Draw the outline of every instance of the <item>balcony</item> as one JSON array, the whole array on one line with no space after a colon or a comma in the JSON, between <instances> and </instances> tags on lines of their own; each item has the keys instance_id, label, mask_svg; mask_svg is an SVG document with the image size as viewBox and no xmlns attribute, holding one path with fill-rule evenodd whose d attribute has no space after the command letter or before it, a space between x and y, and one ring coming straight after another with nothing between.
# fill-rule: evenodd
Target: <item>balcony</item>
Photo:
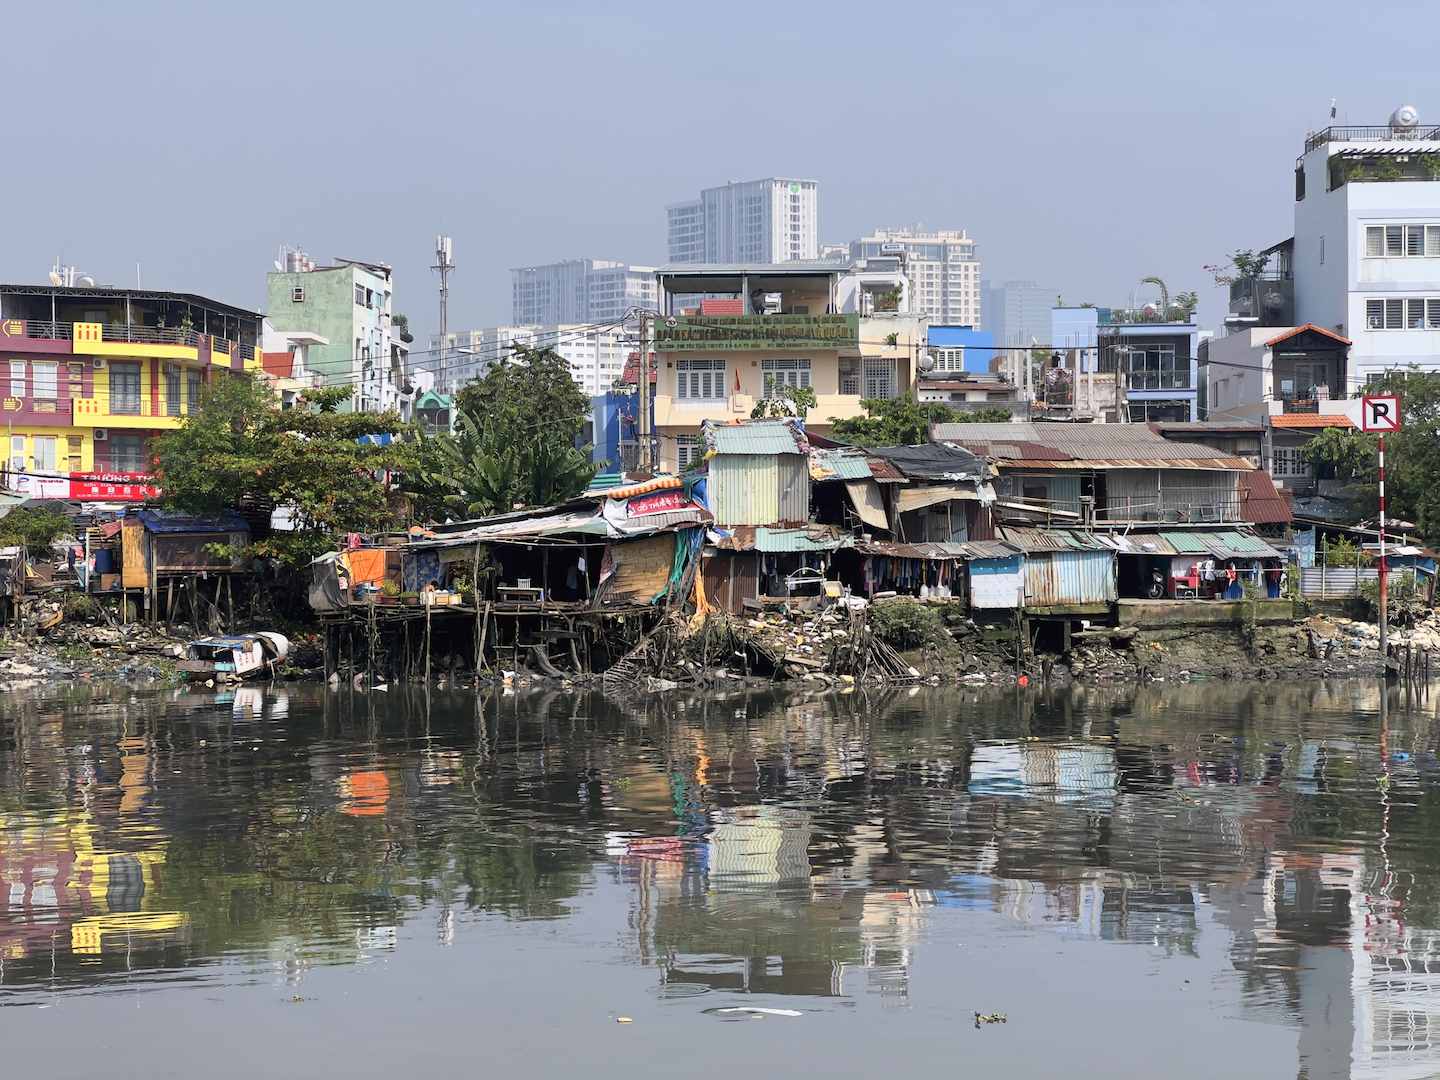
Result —
<instances>
[{"instance_id":1,"label":"balcony","mask_svg":"<svg viewBox=\"0 0 1440 1080\"><path fill-rule=\"evenodd\" d=\"M855 314L787 315L765 315L705 316L683 316L656 322L655 351L660 352L699 351L708 352L785 350L797 348L835 350L859 346L859 316Z\"/></svg>"},{"instance_id":2,"label":"balcony","mask_svg":"<svg viewBox=\"0 0 1440 1080\"><path fill-rule=\"evenodd\" d=\"M654 423L657 429L672 427L698 427L704 419L720 421L749 418L758 399L750 394L739 393L716 399L675 398L669 395L657 395L654 399ZM859 394L817 394L815 407L807 412L806 425L827 426L832 419L851 419L866 416Z\"/></svg>"},{"instance_id":3,"label":"balcony","mask_svg":"<svg viewBox=\"0 0 1440 1080\"><path fill-rule=\"evenodd\" d=\"M182 402L177 411L163 403L156 407L147 395L139 399L77 398L71 400L71 421L73 426L150 430L166 430L178 428L188 411Z\"/></svg>"},{"instance_id":4,"label":"balcony","mask_svg":"<svg viewBox=\"0 0 1440 1080\"><path fill-rule=\"evenodd\" d=\"M1213 488L1196 488L1177 487L1164 489L1159 495L1140 498L1120 497L1109 499L1104 507L1097 509L1095 516L1097 522L1113 523L1130 522L1162 522L1183 523L1200 522L1221 523L1242 521L1239 493L1219 493Z\"/></svg>"},{"instance_id":5,"label":"balcony","mask_svg":"<svg viewBox=\"0 0 1440 1080\"><path fill-rule=\"evenodd\" d=\"M1409 141L1440 141L1440 127L1428 126L1422 127L1410 133L1400 134L1389 124L1376 125L1333 125L1313 133L1307 137L1305 144L1306 153L1332 142L1386 142Z\"/></svg>"},{"instance_id":6,"label":"balcony","mask_svg":"<svg viewBox=\"0 0 1440 1080\"><path fill-rule=\"evenodd\" d=\"M1290 274L1267 274L1257 277L1236 279L1229 285L1229 307L1225 322L1247 326L1289 326L1294 324L1294 283Z\"/></svg>"},{"instance_id":7,"label":"balcony","mask_svg":"<svg viewBox=\"0 0 1440 1080\"><path fill-rule=\"evenodd\" d=\"M1127 385L1130 391L1193 391L1196 387L1188 371L1167 371L1133 370L1128 373Z\"/></svg>"},{"instance_id":8,"label":"balcony","mask_svg":"<svg viewBox=\"0 0 1440 1080\"><path fill-rule=\"evenodd\" d=\"M181 359L195 359L207 344L213 362L226 362L237 353L248 366L256 359L256 347L186 329L119 324L57 322L37 320L0 319L0 341L11 339L64 342L72 342L74 353L99 352L117 354L127 351L117 347L123 345L138 345L147 347L133 350L134 355L161 355ZM104 346L103 351L90 348L97 344Z\"/></svg>"}]
</instances>

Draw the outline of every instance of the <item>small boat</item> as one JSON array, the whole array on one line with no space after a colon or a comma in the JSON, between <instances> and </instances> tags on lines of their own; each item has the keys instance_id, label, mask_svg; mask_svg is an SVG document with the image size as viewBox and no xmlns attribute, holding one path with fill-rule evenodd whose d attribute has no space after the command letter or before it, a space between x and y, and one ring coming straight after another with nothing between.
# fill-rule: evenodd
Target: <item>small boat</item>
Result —
<instances>
[{"instance_id":1,"label":"small boat","mask_svg":"<svg viewBox=\"0 0 1440 1080\"><path fill-rule=\"evenodd\" d=\"M185 659L179 661L178 668L185 677L193 681L212 679L218 681L236 681L269 674L288 656L289 640L277 632L258 632L240 635L206 637L189 642Z\"/></svg>"}]
</instances>

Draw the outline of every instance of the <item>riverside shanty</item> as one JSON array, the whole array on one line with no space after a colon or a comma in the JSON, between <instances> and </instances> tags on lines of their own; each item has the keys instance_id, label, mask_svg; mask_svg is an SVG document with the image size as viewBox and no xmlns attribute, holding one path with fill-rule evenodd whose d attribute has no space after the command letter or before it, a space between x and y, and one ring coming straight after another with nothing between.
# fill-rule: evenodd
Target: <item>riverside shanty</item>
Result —
<instances>
[{"instance_id":1,"label":"riverside shanty","mask_svg":"<svg viewBox=\"0 0 1440 1080\"><path fill-rule=\"evenodd\" d=\"M1204 445L1171 441L1141 425L947 424L922 446L861 448L810 437L794 418L703 424L701 462L685 475L644 476L597 485L564 504L364 539L315 560L309 599L325 627L326 672L375 679L521 674L573 679L603 676L611 686L658 675L722 670L766 677L910 679L921 675L874 631L888 604L917 603L941 613L956 638L976 643L960 674L985 665L1017 672L1039 655L1068 656L1078 644L1187 627L1234 634L1295 621L1283 584L1291 553L1287 504L1251 462Z\"/></svg>"}]
</instances>

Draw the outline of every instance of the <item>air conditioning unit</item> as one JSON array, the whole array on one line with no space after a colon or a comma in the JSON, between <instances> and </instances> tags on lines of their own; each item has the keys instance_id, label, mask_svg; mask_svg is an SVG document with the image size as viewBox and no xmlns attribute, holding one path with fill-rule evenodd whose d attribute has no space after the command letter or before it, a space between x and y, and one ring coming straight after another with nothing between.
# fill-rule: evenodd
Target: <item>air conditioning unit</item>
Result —
<instances>
[{"instance_id":1,"label":"air conditioning unit","mask_svg":"<svg viewBox=\"0 0 1440 1080\"><path fill-rule=\"evenodd\" d=\"M93 361L93 366L95 370L105 370L106 361L102 358L95 358Z\"/></svg>"},{"instance_id":2,"label":"air conditioning unit","mask_svg":"<svg viewBox=\"0 0 1440 1080\"><path fill-rule=\"evenodd\" d=\"M107 441L109 436L108 429L102 428L96 428L93 432L93 439L97 442Z\"/></svg>"},{"instance_id":3,"label":"air conditioning unit","mask_svg":"<svg viewBox=\"0 0 1440 1080\"><path fill-rule=\"evenodd\" d=\"M293 303L301 303L305 302L305 290L303 286L294 286L292 289L291 298Z\"/></svg>"}]
</instances>

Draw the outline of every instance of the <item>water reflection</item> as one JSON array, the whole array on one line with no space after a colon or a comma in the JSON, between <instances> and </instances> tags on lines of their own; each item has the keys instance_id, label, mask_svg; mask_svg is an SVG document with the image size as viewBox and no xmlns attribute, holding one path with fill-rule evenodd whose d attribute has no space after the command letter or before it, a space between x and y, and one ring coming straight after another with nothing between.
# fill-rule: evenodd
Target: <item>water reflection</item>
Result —
<instances>
[{"instance_id":1,"label":"water reflection","mask_svg":"<svg viewBox=\"0 0 1440 1080\"><path fill-rule=\"evenodd\" d=\"M576 949L601 942L611 962L652 971L658 1000L770 995L784 1008L929 1005L915 978L923 967L934 1001L960 976L956 947L1002 932L1020 963L1063 940L1141 946L1157 971L1193 972L1213 952L1223 964L1210 1000L1219 1011L1296 1028L1302 1076L1426 1076L1440 1067L1440 893L1436 703L1365 684L1267 686L1189 686L986 697L930 689L882 696L671 695L620 702L578 693L489 696L245 688L229 693L111 693L90 686L0 703L0 1004L27 1005L65 994L188 984L234 986L277 977L298 989L316 968L370 963L418 949L417 927L440 949L477 939L501 946L508 928L547 923L574 927Z\"/></svg>"}]
</instances>

